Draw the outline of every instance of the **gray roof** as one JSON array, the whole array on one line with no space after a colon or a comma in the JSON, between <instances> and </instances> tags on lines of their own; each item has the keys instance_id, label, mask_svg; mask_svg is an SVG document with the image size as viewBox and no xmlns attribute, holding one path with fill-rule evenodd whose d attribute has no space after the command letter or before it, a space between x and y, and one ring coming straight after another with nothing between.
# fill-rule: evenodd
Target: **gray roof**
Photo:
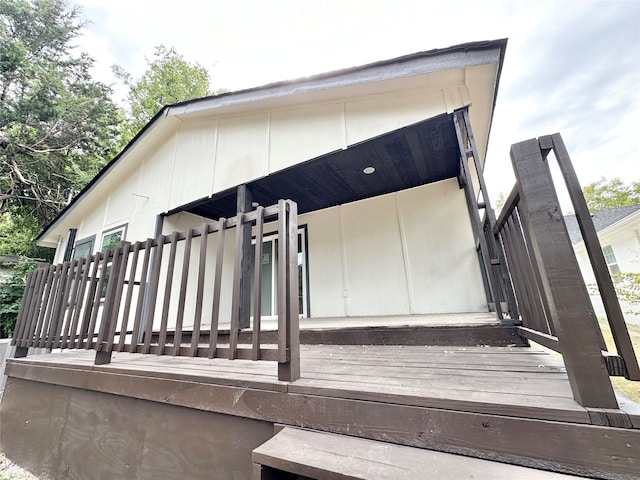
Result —
<instances>
[{"instance_id":1,"label":"gray roof","mask_svg":"<svg viewBox=\"0 0 640 480\"><path fill-rule=\"evenodd\" d=\"M599 232L604 229L630 215L640 210L640 204L627 206L595 211L591 212L591 216L596 232ZM576 244L583 240L582 238L575 214L571 214L564 217L565 222L572 244Z\"/></svg>"}]
</instances>

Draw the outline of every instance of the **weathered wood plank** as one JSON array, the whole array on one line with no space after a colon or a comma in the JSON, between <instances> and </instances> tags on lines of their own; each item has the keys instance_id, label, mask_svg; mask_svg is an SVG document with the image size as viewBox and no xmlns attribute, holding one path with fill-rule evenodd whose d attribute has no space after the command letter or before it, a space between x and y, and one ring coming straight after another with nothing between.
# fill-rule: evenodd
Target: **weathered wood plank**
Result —
<instances>
[{"instance_id":1,"label":"weathered wood plank","mask_svg":"<svg viewBox=\"0 0 640 480\"><path fill-rule=\"evenodd\" d=\"M237 255L240 255L241 262L240 277L240 297L239 304L238 325L239 329L249 328L250 324L251 290L251 230L251 223L238 219L238 228L241 232L242 239L241 250L237 251ZM252 209L252 194L251 189L245 184L237 186L237 213L249 213Z\"/></svg>"},{"instance_id":2,"label":"weathered wood plank","mask_svg":"<svg viewBox=\"0 0 640 480\"><path fill-rule=\"evenodd\" d=\"M194 232L194 228L189 228L184 241L184 246L181 277L179 295L176 316L176 327L173 339L174 347L178 346L178 348L174 348L174 355L178 354L179 346L182 342L182 335L186 298L186 294L188 285L191 251L192 240Z\"/></svg>"},{"instance_id":3,"label":"weathered wood plank","mask_svg":"<svg viewBox=\"0 0 640 480\"><path fill-rule=\"evenodd\" d=\"M133 251L130 266L129 277L128 282L120 329L117 351L122 352L124 349L126 339L132 300L135 286L136 270L137 272L139 254L142 243L137 241L133 246Z\"/></svg>"},{"instance_id":4,"label":"weathered wood plank","mask_svg":"<svg viewBox=\"0 0 640 480\"><path fill-rule=\"evenodd\" d=\"M252 343L254 351L254 361L260 360L259 353L261 338L261 320L262 312L261 308L262 296L262 267L263 245L263 233L264 228L263 215L264 211L263 207L258 206L256 210L256 235L254 263L254 279L253 320Z\"/></svg>"},{"instance_id":5,"label":"weathered wood plank","mask_svg":"<svg viewBox=\"0 0 640 480\"><path fill-rule=\"evenodd\" d=\"M132 340L131 344L134 344L140 340L140 330L145 303L148 279L148 272L151 254L151 245L153 241L152 239L148 238L144 245L144 253L140 281L140 287L136 303L136 308L132 333Z\"/></svg>"},{"instance_id":6,"label":"weathered wood plank","mask_svg":"<svg viewBox=\"0 0 640 480\"><path fill-rule=\"evenodd\" d=\"M546 148L552 148L563 176L573 205L577 220L595 276L598 287L612 332L617 352L624 360L626 369L625 376L631 380L640 380L640 369L620 305L601 247L599 240L576 173L563 140L560 134L555 134L540 138L541 149L546 142Z\"/></svg>"},{"instance_id":7,"label":"weathered wood plank","mask_svg":"<svg viewBox=\"0 0 640 480\"><path fill-rule=\"evenodd\" d=\"M178 232L174 232L171 236L171 239L169 257L167 267L165 287L161 317L159 344L161 350L163 350L166 343L167 335L167 329L169 313L170 302L172 294L172 289L177 249L177 242ZM151 341L151 335L149 335L149 341Z\"/></svg>"},{"instance_id":8,"label":"weathered wood plank","mask_svg":"<svg viewBox=\"0 0 640 480\"><path fill-rule=\"evenodd\" d=\"M220 311L220 304L223 266L225 242L225 234L226 230L223 228L219 228L217 237L216 260L214 275L214 283L212 301L212 311L210 333L209 350L208 357L212 358L216 355L216 351L218 340L218 331ZM225 223L225 218L220 218L218 224L222 227Z\"/></svg>"},{"instance_id":9,"label":"weathered wood plank","mask_svg":"<svg viewBox=\"0 0 640 480\"><path fill-rule=\"evenodd\" d=\"M158 246L156 248L153 260L153 267L149 282L149 296L147 304L148 308L147 314L145 320L146 323L144 337L144 353L148 353L151 341L155 316L157 295L159 290L160 278L164 248L165 235L160 235L157 239Z\"/></svg>"},{"instance_id":10,"label":"weathered wood plank","mask_svg":"<svg viewBox=\"0 0 640 480\"><path fill-rule=\"evenodd\" d=\"M12 360L7 367L13 377L28 375L33 380L61 385L76 386L80 380L86 389L183 406L189 406L210 411L327 431L399 444L497 460L520 465L605 478L634 478L640 465L640 431L474 413L468 413L447 409L410 406L332 397L321 395L297 394L219 385L189 383L190 388L184 388L185 381L102 372L100 367L92 371L55 368L28 368L25 360ZM521 432L527 432L527 443L523 445Z\"/></svg>"},{"instance_id":11,"label":"weathered wood plank","mask_svg":"<svg viewBox=\"0 0 640 480\"><path fill-rule=\"evenodd\" d=\"M232 300L229 341L230 349L229 348L230 355L229 359L234 359L238 340L238 333L240 326L241 302L243 301L242 290L243 261L242 257L244 253L243 248L245 237L243 229L236 227L235 250L232 291ZM238 226L242 223L244 214L238 211L237 218Z\"/></svg>"},{"instance_id":12,"label":"weathered wood plank","mask_svg":"<svg viewBox=\"0 0 640 480\"><path fill-rule=\"evenodd\" d=\"M547 164L543 159L537 139L511 145L511 158L521 189L520 211L531 236L533 249L542 275L543 287L550 305L551 319L554 324L576 400L585 407L617 409L617 404L604 362L601 355L601 337L596 327L593 311L567 232Z\"/></svg>"},{"instance_id":13,"label":"weathered wood plank","mask_svg":"<svg viewBox=\"0 0 640 480\"><path fill-rule=\"evenodd\" d=\"M198 267L197 285L196 290L196 300L194 316L193 335L191 347L191 351L193 356L197 355L197 338L198 340L202 321L202 316L204 293L205 276L206 272L207 245L209 228L208 224L204 223L201 227L200 243Z\"/></svg>"},{"instance_id":14,"label":"weathered wood plank","mask_svg":"<svg viewBox=\"0 0 640 480\"><path fill-rule=\"evenodd\" d=\"M499 480L575 479L576 477L534 469L428 450L415 448L341 435L285 427L272 438L254 450L252 457L253 462L284 472L290 472L304 477L330 479L411 480L423 480L427 477L445 480L453 480L479 478L488 478Z\"/></svg>"}]
</instances>

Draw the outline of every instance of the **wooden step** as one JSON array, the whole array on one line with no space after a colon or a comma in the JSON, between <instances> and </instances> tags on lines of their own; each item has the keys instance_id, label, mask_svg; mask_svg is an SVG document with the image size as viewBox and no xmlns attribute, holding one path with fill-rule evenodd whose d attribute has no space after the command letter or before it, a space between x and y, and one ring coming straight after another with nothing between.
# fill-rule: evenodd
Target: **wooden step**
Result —
<instances>
[{"instance_id":1,"label":"wooden step","mask_svg":"<svg viewBox=\"0 0 640 480\"><path fill-rule=\"evenodd\" d=\"M302 477L316 479L421 480L430 478L444 480L486 479L497 480L554 480L584 478L474 458L341 435L285 427L269 440L253 451L254 473L253 480L270 480L278 478L297 478Z\"/></svg>"}]
</instances>

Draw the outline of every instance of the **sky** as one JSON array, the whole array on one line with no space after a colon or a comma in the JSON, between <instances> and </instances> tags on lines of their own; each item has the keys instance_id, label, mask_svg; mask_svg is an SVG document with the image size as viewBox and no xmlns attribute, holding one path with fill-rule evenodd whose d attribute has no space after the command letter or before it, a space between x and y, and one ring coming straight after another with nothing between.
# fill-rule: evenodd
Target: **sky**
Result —
<instances>
[{"instance_id":1,"label":"sky","mask_svg":"<svg viewBox=\"0 0 640 480\"><path fill-rule=\"evenodd\" d=\"M189 61L199 63L210 71L213 89L237 90L374 62L407 54L474 41L509 38L495 109L485 171L490 197L495 200L500 192L507 196L514 182L509 155L510 144L560 131L583 185L605 178L620 177L626 182L640 181L639 147L633 142L640 137L640 0L526 0L489 1L337 0L310 1L302 0L180 0L75 0L83 9L82 17L88 22L78 46L95 58L94 77L114 87L117 99L123 100L127 91L110 72L115 63L139 78L157 45L173 46Z\"/></svg>"}]
</instances>

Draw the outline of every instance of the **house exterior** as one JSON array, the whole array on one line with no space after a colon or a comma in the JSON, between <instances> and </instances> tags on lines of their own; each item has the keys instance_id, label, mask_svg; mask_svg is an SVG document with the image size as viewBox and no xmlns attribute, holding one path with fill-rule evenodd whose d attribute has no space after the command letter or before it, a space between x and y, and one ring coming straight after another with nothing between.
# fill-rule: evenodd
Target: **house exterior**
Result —
<instances>
[{"instance_id":1,"label":"house exterior","mask_svg":"<svg viewBox=\"0 0 640 480\"><path fill-rule=\"evenodd\" d=\"M47 478L191 478L195 479L358 478L464 478L636 478L640 467L640 406L614 393L610 374L640 381L640 373L623 320L613 317L619 355L602 351L601 337L563 222L558 222L559 203L546 160L551 151L565 171L571 163L559 133L512 144L511 157L517 181L498 219L494 218L481 174L506 41L498 40L434 50L348 70L165 107L41 234L39 244L56 247L56 265L41 266L30 275L12 343L17 347L6 368L8 378L0 410L0 444L6 456ZM563 360L528 346L531 339L561 354ZM51 355L29 356L32 346L53 349ZM299 314L326 328L305 328ZM410 322L385 327L391 317Z\"/></svg>"},{"instance_id":2,"label":"house exterior","mask_svg":"<svg viewBox=\"0 0 640 480\"><path fill-rule=\"evenodd\" d=\"M613 277L617 274L633 273L640 274L640 204L590 212L592 220L600 241L609 272ZM569 215L564 218L585 282L592 290L596 288L596 280L590 264L588 255L574 215ZM640 324L640 315L632 313L640 311L640 304L628 302L621 299L620 303L627 322ZM591 296L593 305L599 318L605 316L604 308L600 296L596 294Z\"/></svg>"},{"instance_id":3,"label":"house exterior","mask_svg":"<svg viewBox=\"0 0 640 480\"><path fill-rule=\"evenodd\" d=\"M460 185L460 156L451 114L466 107L483 164L506 43L505 39L435 50L314 77L200 99L165 107L113 161L98 175L42 233L37 244L57 248L54 263L106 249L123 240L134 241L191 228L205 222L235 215L238 186L247 185L255 205L270 205L285 197L297 202L299 211L300 313L306 317L376 316L488 311L488 303L464 192ZM268 271L263 280L263 316L274 315L275 237L265 240L263 261ZM223 313L231 308L228 302L220 307ZM230 278L231 270L226 268L223 278ZM215 241L207 246L215 253Z\"/></svg>"}]
</instances>

